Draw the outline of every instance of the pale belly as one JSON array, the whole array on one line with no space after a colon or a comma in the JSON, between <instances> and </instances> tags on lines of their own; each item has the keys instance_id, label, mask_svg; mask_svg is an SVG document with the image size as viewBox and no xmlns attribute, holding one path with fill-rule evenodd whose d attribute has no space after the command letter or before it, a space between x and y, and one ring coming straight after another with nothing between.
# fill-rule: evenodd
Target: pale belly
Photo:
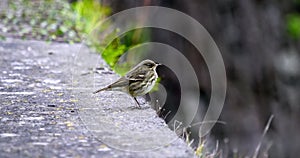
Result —
<instances>
[{"instance_id":1,"label":"pale belly","mask_svg":"<svg viewBox=\"0 0 300 158\"><path fill-rule=\"evenodd\" d=\"M144 95L148 93L152 90L155 85L157 78L158 77L155 77L156 79L152 81L152 83L147 86L143 87L144 88L139 90L133 91L135 92L131 94L134 96L139 96Z\"/></svg>"},{"instance_id":2,"label":"pale belly","mask_svg":"<svg viewBox=\"0 0 300 158\"><path fill-rule=\"evenodd\" d=\"M142 95L144 95L150 92L153 88L155 86L156 80L153 82L152 81L152 85L151 83L147 88L146 86L145 91Z\"/></svg>"}]
</instances>

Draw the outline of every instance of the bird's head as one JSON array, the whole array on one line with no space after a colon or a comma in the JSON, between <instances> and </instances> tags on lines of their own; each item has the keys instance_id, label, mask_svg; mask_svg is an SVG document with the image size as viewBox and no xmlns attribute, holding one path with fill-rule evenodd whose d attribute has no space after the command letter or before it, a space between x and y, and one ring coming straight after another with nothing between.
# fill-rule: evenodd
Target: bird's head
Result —
<instances>
[{"instance_id":1,"label":"bird's head","mask_svg":"<svg viewBox=\"0 0 300 158\"><path fill-rule=\"evenodd\" d=\"M139 64L139 65L143 67L148 69L152 69L155 70L157 66L162 65L160 64L148 59L144 60Z\"/></svg>"}]
</instances>

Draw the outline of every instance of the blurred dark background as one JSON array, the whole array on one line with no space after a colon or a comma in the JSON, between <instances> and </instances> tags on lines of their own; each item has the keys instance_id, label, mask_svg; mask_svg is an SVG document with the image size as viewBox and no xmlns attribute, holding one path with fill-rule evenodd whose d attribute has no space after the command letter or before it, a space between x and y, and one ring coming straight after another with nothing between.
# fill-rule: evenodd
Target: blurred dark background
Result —
<instances>
[{"instance_id":1,"label":"blurred dark background","mask_svg":"<svg viewBox=\"0 0 300 158\"><path fill-rule=\"evenodd\" d=\"M276 157L280 158L297 157L300 155L300 123L300 52L299 54L300 45L297 32L297 22L296 17L300 11L300 1L294 0L285 1L273 0L188 0L184 1L180 0L142 0L138 1L134 0L109 0L101 2L112 7L112 12L118 12L129 8L141 6L154 5L162 6L172 8L183 12L193 17L207 29L217 44L222 54L225 63L227 76L227 92L226 101L220 119L226 123L226 125L216 124L209 138L210 142L219 142L224 156L232 157L236 151L240 157L251 156L254 152L269 118L273 113L274 117L266 137L263 139L263 143L259 157ZM198 75L201 91L201 102L205 109L208 104L210 96L210 80L206 64L195 48L187 41L176 34L165 30L151 29L151 41L155 41L165 43L174 47L181 51L199 71Z\"/></svg>"}]
</instances>

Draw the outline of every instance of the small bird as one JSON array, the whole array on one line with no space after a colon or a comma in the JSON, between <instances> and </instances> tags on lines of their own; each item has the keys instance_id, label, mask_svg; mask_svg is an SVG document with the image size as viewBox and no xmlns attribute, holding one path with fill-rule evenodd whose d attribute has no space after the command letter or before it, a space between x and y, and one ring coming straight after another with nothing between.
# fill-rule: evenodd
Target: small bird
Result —
<instances>
[{"instance_id":1,"label":"small bird","mask_svg":"<svg viewBox=\"0 0 300 158\"><path fill-rule=\"evenodd\" d=\"M106 87L93 92L93 94L103 91L119 91L124 92L132 96L136 102L138 107L140 108L140 105L136 98L137 96L141 96L146 94L149 93L154 86L158 78L158 76L156 70L157 66L162 64L155 63L153 60L145 59L147 60L144 60L138 64L128 72L127 72L125 76L122 77L115 82L111 84Z\"/></svg>"}]
</instances>

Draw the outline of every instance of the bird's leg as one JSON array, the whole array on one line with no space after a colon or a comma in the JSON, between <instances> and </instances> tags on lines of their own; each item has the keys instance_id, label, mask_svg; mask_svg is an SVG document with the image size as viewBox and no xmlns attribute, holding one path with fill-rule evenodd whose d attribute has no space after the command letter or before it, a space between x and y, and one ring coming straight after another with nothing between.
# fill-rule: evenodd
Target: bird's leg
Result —
<instances>
[{"instance_id":1,"label":"bird's leg","mask_svg":"<svg viewBox=\"0 0 300 158\"><path fill-rule=\"evenodd\" d=\"M137 104L138 108L142 108L141 107L139 103L136 98L137 97L133 97Z\"/></svg>"}]
</instances>

